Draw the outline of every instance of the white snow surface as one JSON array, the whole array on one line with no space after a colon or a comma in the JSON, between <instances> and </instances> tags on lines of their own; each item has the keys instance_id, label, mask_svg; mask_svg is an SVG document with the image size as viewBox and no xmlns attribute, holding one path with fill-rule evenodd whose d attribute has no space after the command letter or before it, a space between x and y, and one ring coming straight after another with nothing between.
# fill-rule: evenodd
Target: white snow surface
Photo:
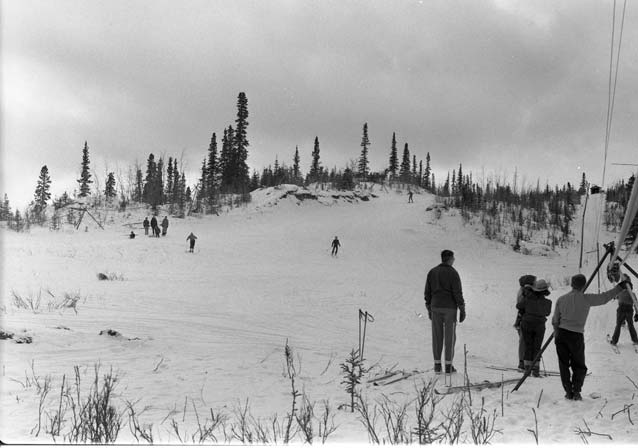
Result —
<instances>
[{"instance_id":1,"label":"white snow surface","mask_svg":"<svg viewBox=\"0 0 638 448\"><path fill-rule=\"evenodd\" d=\"M35 438L39 402L34 387L23 387L28 375L51 376L53 385L48 408L53 409L63 374L70 379L77 364L88 382L97 363L104 372L111 368L118 374L117 397L137 403L143 422L155 424L156 443L179 443L165 418L173 411L182 426L195 425L192 403L205 412L210 408L228 412L249 400L250 411L257 418L284 417L290 407L290 382L285 376L284 346L288 340L300 368L297 386L313 401L330 400L338 427L328 443L369 444L368 434L355 413L335 409L348 401L340 365L358 344L359 310L368 311L375 319L367 324L364 357L373 374L389 368L427 371L391 385L377 387L365 382L360 388L370 402L384 394L399 403L415 399L417 386L433 376L430 328L422 294L427 271L440 262L441 249L454 249L467 305L467 320L457 328L454 384L462 384L465 364L472 382L521 377L519 373L487 369L486 365L516 366L518 337L513 327L519 276L532 273L550 282L552 302L569 290L569 277L579 272L581 208L573 227L577 234L573 246L547 256L518 254L506 245L487 240L462 222L455 210L444 211L440 219L425 208L435 203L435 196L419 191L408 205L406 191L376 189L349 194L285 186L254 191L251 204L209 216L171 219L167 237L147 238L138 223L134 228L139 237L129 240L127 223L141 222L150 211L140 208L112 214L104 231L94 226L53 231L33 227L28 234L2 230L2 301L0 330L33 337L31 344L17 344L13 339L0 340L2 371L0 379L0 439L7 443L53 443L43 431ZM516 393L498 388L472 392L474 405L497 411L496 427L501 431L491 442L503 444L534 444L535 410L540 444L582 444L576 429L589 427L594 434L587 438L590 443L628 444L636 441L638 418L620 410L638 403L638 361L626 330L621 334L619 355L613 353L604 336L614 330L616 301L591 310L585 331L587 365L591 373L585 381L582 403L565 400L559 377L529 378ZM585 219L585 250L582 272L589 277L596 265L596 219L601 210L591 198ZM46 309L51 297L48 290L59 300L65 293L81 295L76 309ZM35 297L41 290L42 304L37 312L16 307L11 292ZM553 342L542 359L546 370L559 370ZM330 244L335 235L343 243L337 258L330 256ZM186 237L192 231L198 238L194 253L188 253ZM135 442L128 428L122 428L118 442ZM97 273L115 274L119 279L99 282ZM601 232L600 243L614 241L615 235ZM98 333L108 328L120 333L119 338ZM604 275L600 277L601 291L611 287ZM310 190L318 199L294 196ZM440 406L450 404L455 396L448 394ZM587 292L598 291L596 279ZM552 332L548 321L546 337Z\"/></svg>"}]
</instances>

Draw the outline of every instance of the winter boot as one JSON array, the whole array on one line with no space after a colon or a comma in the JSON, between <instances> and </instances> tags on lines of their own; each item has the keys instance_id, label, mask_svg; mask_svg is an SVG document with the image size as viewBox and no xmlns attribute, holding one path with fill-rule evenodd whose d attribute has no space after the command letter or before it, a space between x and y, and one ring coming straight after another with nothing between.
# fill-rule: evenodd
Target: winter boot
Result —
<instances>
[{"instance_id":1,"label":"winter boot","mask_svg":"<svg viewBox=\"0 0 638 448\"><path fill-rule=\"evenodd\" d=\"M435 362L434 367L434 372L438 374L440 374L442 371L442 366L440 362Z\"/></svg>"},{"instance_id":2,"label":"winter boot","mask_svg":"<svg viewBox=\"0 0 638 448\"><path fill-rule=\"evenodd\" d=\"M524 360L524 371L526 372L530 370L531 370L532 366L532 361L526 360Z\"/></svg>"},{"instance_id":3,"label":"winter boot","mask_svg":"<svg viewBox=\"0 0 638 448\"><path fill-rule=\"evenodd\" d=\"M535 364L532 368L532 376L535 377L540 377L540 368L539 364Z\"/></svg>"},{"instance_id":4,"label":"winter boot","mask_svg":"<svg viewBox=\"0 0 638 448\"><path fill-rule=\"evenodd\" d=\"M580 392L573 392L573 398L571 398L575 401L582 401L582 397Z\"/></svg>"},{"instance_id":5,"label":"winter boot","mask_svg":"<svg viewBox=\"0 0 638 448\"><path fill-rule=\"evenodd\" d=\"M518 366L518 370L522 371L526 370L525 369L524 361L523 360L519 360Z\"/></svg>"},{"instance_id":6,"label":"winter boot","mask_svg":"<svg viewBox=\"0 0 638 448\"><path fill-rule=\"evenodd\" d=\"M446 364L445 367L445 373L448 374L455 373L456 371L456 370L452 364Z\"/></svg>"}]
</instances>

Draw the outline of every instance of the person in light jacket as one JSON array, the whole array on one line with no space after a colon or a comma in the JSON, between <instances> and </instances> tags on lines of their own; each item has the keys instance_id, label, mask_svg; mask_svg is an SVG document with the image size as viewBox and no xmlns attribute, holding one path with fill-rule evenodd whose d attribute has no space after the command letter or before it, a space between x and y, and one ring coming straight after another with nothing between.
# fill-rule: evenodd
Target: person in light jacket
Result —
<instances>
[{"instance_id":1,"label":"person in light jacket","mask_svg":"<svg viewBox=\"0 0 638 448\"><path fill-rule=\"evenodd\" d=\"M627 282L626 278L609 291L599 294L584 294L587 280L583 274L576 274L571 279L572 291L558 298L555 307L552 322L554 329L556 348L562 385L566 393L565 398L572 400L582 400L581 392L587 372L585 361L584 327L591 307L603 305L609 302L622 292Z\"/></svg>"}]
</instances>

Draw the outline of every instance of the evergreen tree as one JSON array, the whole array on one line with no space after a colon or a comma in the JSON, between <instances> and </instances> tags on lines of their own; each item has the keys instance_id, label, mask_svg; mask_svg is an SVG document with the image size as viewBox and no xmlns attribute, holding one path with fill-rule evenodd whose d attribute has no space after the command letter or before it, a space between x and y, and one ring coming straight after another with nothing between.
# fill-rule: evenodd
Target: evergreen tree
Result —
<instances>
[{"instance_id":1,"label":"evergreen tree","mask_svg":"<svg viewBox=\"0 0 638 448\"><path fill-rule=\"evenodd\" d=\"M314 143L314 148L312 154L312 163L309 175L308 183L317 182L320 180L321 169L320 160L320 149L318 137L316 136Z\"/></svg>"},{"instance_id":2,"label":"evergreen tree","mask_svg":"<svg viewBox=\"0 0 638 448\"><path fill-rule=\"evenodd\" d=\"M206 170L206 196L209 204L213 204L215 197L217 185L216 185L219 168L218 164L217 147L216 133L213 133L210 142L208 152L208 158Z\"/></svg>"},{"instance_id":3,"label":"evergreen tree","mask_svg":"<svg viewBox=\"0 0 638 448\"><path fill-rule=\"evenodd\" d=\"M104 192L107 202L113 199L116 195L116 187L115 189L116 184L115 177L113 172L109 172L107 176L107 178Z\"/></svg>"},{"instance_id":4,"label":"evergreen tree","mask_svg":"<svg viewBox=\"0 0 638 448\"><path fill-rule=\"evenodd\" d=\"M202 202L206 200L208 196L207 193L207 182L208 184L207 178L208 174L207 173L207 162L206 157L202 162L200 178L198 183L197 194L195 199L196 203L196 208L195 206L196 211L200 211Z\"/></svg>"},{"instance_id":5,"label":"evergreen tree","mask_svg":"<svg viewBox=\"0 0 638 448\"><path fill-rule=\"evenodd\" d=\"M578 191L581 195L586 193L587 189L587 185L586 176L585 172L582 173L582 178L580 186Z\"/></svg>"},{"instance_id":6,"label":"evergreen tree","mask_svg":"<svg viewBox=\"0 0 638 448\"><path fill-rule=\"evenodd\" d=\"M366 180L369 172L368 152L368 148L370 144L368 136L368 124L364 122L362 140L360 146L362 147L361 154L359 159L358 172L359 176L364 180Z\"/></svg>"},{"instance_id":7,"label":"evergreen tree","mask_svg":"<svg viewBox=\"0 0 638 448\"><path fill-rule=\"evenodd\" d=\"M163 158L160 157L157 166L157 176L155 180L154 192L156 196L157 200L157 204L162 204L165 202L164 187L164 163Z\"/></svg>"},{"instance_id":8,"label":"evergreen tree","mask_svg":"<svg viewBox=\"0 0 638 448\"><path fill-rule=\"evenodd\" d=\"M391 174L391 178L397 177L396 176L398 168L398 157L396 139L395 133L393 132L390 157L389 162L389 170Z\"/></svg>"},{"instance_id":9,"label":"evergreen tree","mask_svg":"<svg viewBox=\"0 0 638 448\"><path fill-rule=\"evenodd\" d=\"M154 156L151 152L147 160L147 166L143 189L143 201L155 207L160 204L160 200L157 189L159 182L158 167Z\"/></svg>"},{"instance_id":10,"label":"evergreen tree","mask_svg":"<svg viewBox=\"0 0 638 448\"><path fill-rule=\"evenodd\" d=\"M293 176L294 182L295 184L299 184L300 174L300 158L298 149L297 145L296 148L293 160Z\"/></svg>"},{"instance_id":11,"label":"evergreen tree","mask_svg":"<svg viewBox=\"0 0 638 448\"><path fill-rule=\"evenodd\" d=\"M234 180L235 192L245 192L249 181L249 172L247 164L248 150L249 143L247 138L248 116L247 98L245 92L240 92L238 96L237 107L236 129L234 138L235 148L237 155L235 159L235 173L236 178Z\"/></svg>"},{"instance_id":12,"label":"evergreen tree","mask_svg":"<svg viewBox=\"0 0 638 448\"><path fill-rule=\"evenodd\" d=\"M419 170L417 178L417 182L419 186L423 186L423 165L422 160L419 160Z\"/></svg>"},{"instance_id":13,"label":"evergreen tree","mask_svg":"<svg viewBox=\"0 0 638 448\"><path fill-rule=\"evenodd\" d=\"M166 203L167 201L170 205L173 201L173 186L174 180L173 173L173 158L169 156L167 170L166 192L165 193Z\"/></svg>"},{"instance_id":14,"label":"evergreen tree","mask_svg":"<svg viewBox=\"0 0 638 448\"><path fill-rule=\"evenodd\" d=\"M410 158L410 154L408 146L408 143L405 143L403 154L402 161L399 174L402 182L409 182L411 167Z\"/></svg>"},{"instance_id":15,"label":"evergreen tree","mask_svg":"<svg viewBox=\"0 0 638 448\"><path fill-rule=\"evenodd\" d=\"M87 197L90 193L90 184L92 183L90 170L89 149L86 140L82 153L82 158L80 179L76 180L78 181L80 190L79 197Z\"/></svg>"},{"instance_id":16,"label":"evergreen tree","mask_svg":"<svg viewBox=\"0 0 638 448\"><path fill-rule=\"evenodd\" d=\"M431 187L430 176L431 174L430 159L431 161L429 151L426 156L426 164L424 172L423 185L425 189L429 189L433 187Z\"/></svg>"},{"instance_id":17,"label":"evergreen tree","mask_svg":"<svg viewBox=\"0 0 638 448\"><path fill-rule=\"evenodd\" d=\"M253 170L253 173L250 182L250 191L254 191L260 187L260 179L259 175L256 170Z\"/></svg>"},{"instance_id":18,"label":"evergreen tree","mask_svg":"<svg viewBox=\"0 0 638 448\"><path fill-rule=\"evenodd\" d=\"M7 195L5 192L4 197L4 199L1 204L0 209L1 210L0 215L0 221L8 221L11 217L12 214L9 200Z\"/></svg>"},{"instance_id":19,"label":"evergreen tree","mask_svg":"<svg viewBox=\"0 0 638 448\"><path fill-rule=\"evenodd\" d=\"M45 164L41 169L34 195L34 211L36 219L42 221L43 217L42 213L47 205L47 201L51 198L50 187L51 181L47 167Z\"/></svg>"},{"instance_id":20,"label":"evergreen tree","mask_svg":"<svg viewBox=\"0 0 638 448\"><path fill-rule=\"evenodd\" d=\"M136 174L134 192L134 201L138 202L142 202L143 198L143 192L144 186L142 169L138 168L137 167Z\"/></svg>"},{"instance_id":21,"label":"evergreen tree","mask_svg":"<svg viewBox=\"0 0 638 448\"><path fill-rule=\"evenodd\" d=\"M413 155L412 166L412 178L414 181L417 177L417 164L416 155Z\"/></svg>"}]
</instances>

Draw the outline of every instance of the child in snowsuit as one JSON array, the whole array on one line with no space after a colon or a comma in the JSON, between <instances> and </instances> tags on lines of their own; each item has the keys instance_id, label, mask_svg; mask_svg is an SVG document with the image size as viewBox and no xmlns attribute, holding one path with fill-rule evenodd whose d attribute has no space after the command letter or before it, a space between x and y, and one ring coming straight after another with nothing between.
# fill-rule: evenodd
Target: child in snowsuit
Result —
<instances>
[{"instance_id":1,"label":"child in snowsuit","mask_svg":"<svg viewBox=\"0 0 638 448\"><path fill-rule=\"evenodd\" d=\"M191 232L189 236L185 239L188 240L189 240L190 244L189 252L194 252L195 242L195 240L198 238Z\"/></svg>"},{"instance_id":2,"label":"child in snowsuit","mask_svg":"<svg viewBox=\"0 0 638 448\"><path fill-rule=\"evenodd\" d=\"M145 231L145 235L148 235L148 233L150 225L148 218L149 217L145 217L145 218L143 222L143 226Z\"/></svg>"},{"instance_id":3,"label":"child in snowsuit","mask_svg":"<svg viewBox=\"0 0 638 448\"><path fill-rule=\"evenodd\" d=\"M622 325L626 322L633 344L638 344L638 337L632 319L634 313L632 297L627 290L624 290L617 296L618 302L616 326L610 342L615 346L618 342ZM632 290L634 285L627 279L627 284Z\"/></svg>"},{"instance_id":4,"label":"child in snowsuit","mask_svg":"<svg viewBox=\"0 0 638 448\"><path fill-rule=\"evenodd\" d=\"M169 223L167 217L168 216L165 216L161 224L162 230L162 236L166 236L167 232L167 227L168 229Z\"/></svg>"},{"instance_id":5,"label":"child in snowsuit","mask_svg":"<svg viewBox=\"0 0 638 448\"><path fill-rule=\"evenodd\" d=\"M524 370L525 348L525 344L521 329L522 311L517 308L517 314L514 327L517 331L519 336L518 353L519 360L518 367L519 370ZM532 286L537 277L533 275L524 275L519 278L519 283L520 287L517 295L516 306L523 301L525 296L530 293L531 289L524 287L528 285Z\"/></svg>"},{"instance_id":6,"label":"child in snowsuit","mask_svg":"<svg viewBox=\"0 0 638 448\"><path fill-rule=\"evenodd\" d=\"M134 232L135 231L131 231L130 235L129 233L129 238L132 239L134 239L136 235Z\"/></svg>"},{"instance_id":7,"label":"child in snowsuit","mask_svg":"<svg viewBox=\"0 0 638 448\"><path fill-rule=\"evenodd\" d=\"M334 239L332 242L332 251L331 255L334 256L336 256L338 252L338 250L341 244L340 243L336 235Z\"/></svg>"},{"instance_id":8,"label":"child in snowsuit","mask_svg":"<svg viewBox=\"0 0 638 448\"><path fill-rule=\"evenodd\" d=\"M526 371L532 369L532 376L539 377L539 365L538 360L534 365L533 362L540 351L543 341L545 330L545 323L551 312L552 302L545 297L550 294L547 282L542 279L538 279L531 285L525 285L531 292L525 295L521 303L517 304L517 308L522 311L521 328L525 344L524 366Z\"/></svg>"}]
</instances>

